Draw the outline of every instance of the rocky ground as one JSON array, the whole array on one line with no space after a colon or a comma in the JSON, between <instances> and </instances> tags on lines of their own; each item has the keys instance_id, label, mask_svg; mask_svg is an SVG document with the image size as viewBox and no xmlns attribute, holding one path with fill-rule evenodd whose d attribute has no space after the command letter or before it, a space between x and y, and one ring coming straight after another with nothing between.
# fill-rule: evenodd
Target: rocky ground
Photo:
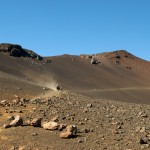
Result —
<instances>
[{"instance_id":1,"label":"rocky ground","mask_svg":"<svg viewBox=\"0 0 150 150\"><path fill-rule=\"evenodd\" d=\"M14 44L0 44L0 150L83 150L131 150L150 149L150 104L149 100L150 94L149 90L150 80L150 63L134 56L126 51L122 50L94 55L79 55L81 56L66 55L50 57L42 57L30 50L25 49L18 45ZM55 88L60 86L61 88Z\"/></svg>"},{"instance_id":2,"label":"rocky ground","mask_svg":"<svg viewBox=\"0 0 150 150\"><path fill-rule=\"evenodd\" d=\"M27 99L17 97L13 100L9 101L1 100L0 105L0 150L50 150L48 149L59 150L63 149L70 150L106 150L138 150L143 149L147 150L150 149L150 106L148 105L128 103L119 102L115 101L92 98L77 94L68 92L60 92L58 96L54 96L45 98L41 98ZM75 130L71 131L73 129L69 130L70 136L62 138L62 134L66 132L66 127L69 125L74 125L70 127L75 127ZM14 122L17 117L21 117L17 120L20 122L15 124ZM50 122L48 126L49 128L44 127L44 123L47 123ZM39 122L35 119L39 119L40 118ZM52 123L54 126L51 128Z\"/></svg>"}]
</instances>

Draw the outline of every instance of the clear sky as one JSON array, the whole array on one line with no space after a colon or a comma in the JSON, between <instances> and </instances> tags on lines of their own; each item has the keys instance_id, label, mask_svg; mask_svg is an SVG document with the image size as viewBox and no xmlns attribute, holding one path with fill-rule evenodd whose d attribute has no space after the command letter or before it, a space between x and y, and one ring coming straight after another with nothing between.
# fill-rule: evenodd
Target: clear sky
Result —
<instances>
[{"instance_id":1,"label":"clear sky","mask_svg":"<svg viewBox=\"0 0 150 150\"><path fill-rule=\"evenodd\" d=\"M22 45L22 47L33 50L43 56L47 56L65 54L87 54L98 53L123 49L138 56L147 60L150 60L150 0L0 0L0 43L13 43Z\"/></svg>"}]
</instances>

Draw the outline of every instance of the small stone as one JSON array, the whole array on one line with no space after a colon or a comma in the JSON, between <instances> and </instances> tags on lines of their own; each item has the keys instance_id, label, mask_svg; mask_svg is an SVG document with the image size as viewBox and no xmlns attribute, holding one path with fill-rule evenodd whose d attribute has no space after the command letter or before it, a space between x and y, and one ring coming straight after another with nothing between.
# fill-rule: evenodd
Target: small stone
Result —
<instances>
[{"instance_id":1,"label":"small stone","mask_svg":"<svg viewBox=\"0 0 150 150\"><path fill-rule=\"evenodd\" d=\"M36 111L36 108L32 108L33 111Z\"/></svg>"},{"instance_id":2,"label":"small stone","mask_svg":"<svg viewBox=\"0 0 150 150\"><path fill-rule=\"evenodd\" d=\"M142 114L141 117L147 118L149 116L146 114Z\"/></svg>"},{"instance_id":3,"label":"small stone","mask_svg":"<svg viewBox=\"0 0 150 150\"><path fill-rule=\"evenodd\" d=\"M63 115L61 117L62 120L66 119L66 117L67 116Z\"/></svg>"},{"instance_id":4,"label":"small stone","mask_svg":"<svg viewBox=\"0 0 150 150\"><path fill-rule=\"evenodd\" d=\"M65 130L66 131L64 131L60 133L60 137L66 139L66 138L70 138L74 137L77 133L77 127L74 125L68 125Z\"/></svg>"},{"instance_id":5,"label":"small stone","mask_svg":"<svg viewBox=\"0 0 150 150\"><path fill-rule=\"evenodd\" d=\"M94 132L94 129L92 128L88 130L91 132Z\"/></svg>"},{"instance_id":6,"label":"small stone","mask_svg":"<svg viewBox=\"0 0 150 150\"><path fill-rule=\"evenodd\" d=\"M92 106L92 104L87 104L87 108L91 108Z\"/></svg>"},{"instance_id":7,"label":"small stone","mask_svg":"<svg viewBox=\"0 0 150 150\"><path fill-rule=\"evenodd\" d=\"M146 139L140 139L139 142L139 144L148 144L148 140Z\"/></svg>"},{"instance_id":8,"label":"small stone","mask_svg":"<svg viewBox=\"0 0 150 150\"><path fill-rule=\"evenodd\" d=\"M88 109L84 109L83 112L86 113L88 112Z\"/></svg>"},{"instance_id":9,"label":"small stone","mask_svg":"<svg viewBox=\"0 0 150 150\"><path fill-rule=\"evenodd\" d=\"M117 129L121 129L122 128L119 124L117 127Z\"/></svg>"},{"instance_id":10,"label":"small stone","mask_svg":"<svg viewBox=\"0 0 150 150\"><path fill-rule=\"evenodd\" d=\"M79 138L77 142L79 143L83 143L84 141L80 139Z\"/></svg>"},{"instance_id":11,"label":"small stone","mask_svg":"<svg viewBox=\"0 0 150 150\"><path fill-rule=\"evenodd\" d=\"M41 127L41 124L42 118L35 118L37 119L33 119L30 124L32 126L37 127Z\"/></svg>"},{"instance_id":12,"label":"small stone","mask_svg":"<svg viewBox=\"0 0 150 150\"><path fill-rule=\"evenodd\" d=\"M90 129L84 128L86 129L81 129L81 131L79 132L84 133L89 133L90 131Z\"/></svg>"},{"instance_id":13,"label":"small stone","mask_svg":"<svg viewBox=\"0 0 150 150\"><path fill-rule=\"evenodd\" d=\"M139 132L141 129L141 127L136 127L136 130L134 131Z\"/></svg>"},{"instance_id":14,"label":"small stone","mask_svg":"<svg viewBox=\"0 0 150 150\"><path fill-rule=\"evenodd\" d=\"M1 104L6 104L7 101L6 100L2 100L0 103Z\"/></svg>"},{"instance_id":15,"label":"small stone","mask_svg":"<svg viewBox=\"0 0 150 150\"><path fill-rule=\"evenodd\" d=\"M13 99L11 103L14 105L18 104L19 103L19 99Z\"/></svg>"},{"instance_id":16,"label":"small stone","mask_svg":"<svg viewBox=\"0 0 150 150\"><path fill-rule=\"evenodd\" d=\"M140 130L141 133L145 132L146 130L145 126L144 128L143 126Z\"/></svg>"},{"instance_id":17,"label":"small stone","mask_svg":"<svg viewBox=\"0 0 150 150\"><path fill-rule=\"evenodd\" d=\"M49 88L47 87L43 87L43 90L49 90Z\"/></svg>"},{"instance_id":18,"label":"small stone","mask_svg":"<svg viewBox=\"0 0 150 150\"><path fill-rule=\"evenodd\" d=\"M34 132L33 131L32 136L34 136L38 135L38 134Z\"/></svg>"},{"instance_id":19,"label":"small stone","mask_svg":"<svg viewBox=\"0 0 150 150\"><path fill-rule=\"evenodd\" d=\"M22 110L16 110L16 112L20 113L24 113L23 112Z\"/></svg>"},{"instance_id":20,"label":"small stone","mask_svg":"<svg viewBox=\"0 0 150 150\"><path fill-rule=\"evenodd\" d=\"M83 122L79 122L79 125L84 125L84 123Z\"/></svg>"},{"instance_id":21,"label":"small stone","mask_svg":"<svg viewBox=\"0 0 150 150\"><path fill-rule=\"evenodd\" d=\"M85 118L84 121L87 121L88 119L89 118Z\"/></svg>"},{"instance_id":22,"label":"small stone","mask_svg":"<svg viewBox=\"0 0 150 150\"><path fill-rule=\"evenodd\" d=\"M74 104L70 101L69 100L68 105L72 105Z\"/></svg>"},{"instance_id":23,"label":"small stone","mask_svg":"<svg viewBox=\"0 0 150 150\"><path fill-rule=\"evenodd\" d=\"M26 147L24 146L19 146L18 150L26 150Z\"/></svg>"},{"instance_id":24,"label":"small stone","mask_svg":"<svg viewBox=\"0 0 150 150\"><path fill-rule=\"evenodd\" d=\"M145 118L149 117L148 116L145 112L139 112L139 116Z\"/></svg>"},{"instance_id":25,"label":"small stone","mask_svg":"<svg viewBox=\"0 0 150 150\"><path fill-rule=\"evenodd\" d=\"M150 148L150 143L146 144L145 143L146 148Z\"/></svg>"},{"instance_id":26,"label":"small stone","mask_svg":"<svg viewBox=\"0 0 150 150\"><path fill-rule=\"evenodd\" d=\"M116 130L112 130L112 134L115 135L115 134L119 134L120 133Z\"/></svg>"},{"instance_id":27,"label":"small stone","mask_svg":"<svg viewBox=\"0 0 150 150\"><path fill-rule=\"evenodd\" d=\"M15 111L11 109L10 108L9 113L13 113Z\"/></svg>"},{"instance_id":28,"label":"small stone","mask_svg":"<svg viewBox=\"0 0 150 150\"><path fill-rule=\"evenodd\" d=\"M11 146L10 150L15 150L15 146Z\"/></svg>"}]
</instances>

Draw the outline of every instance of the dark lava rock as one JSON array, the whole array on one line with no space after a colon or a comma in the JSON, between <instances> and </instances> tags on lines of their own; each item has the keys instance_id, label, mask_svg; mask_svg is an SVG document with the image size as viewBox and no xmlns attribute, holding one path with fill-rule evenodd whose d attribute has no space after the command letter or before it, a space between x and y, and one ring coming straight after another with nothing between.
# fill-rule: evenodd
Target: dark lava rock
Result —
<instances>
[{"instance_id":1,"label":"dark lava rock","mask_svg":"<svg viewBox=\"0 0 150 150\"><path fill-rule=\"evenodd\" d=\"M2 43L1 45L0 43L0 53L8 54L8 55L16 57L30 57L34 59L42 60L43 58L37 54L30 50L24 49L19 45L15 44Z\"/></svg>"}]
</instances>

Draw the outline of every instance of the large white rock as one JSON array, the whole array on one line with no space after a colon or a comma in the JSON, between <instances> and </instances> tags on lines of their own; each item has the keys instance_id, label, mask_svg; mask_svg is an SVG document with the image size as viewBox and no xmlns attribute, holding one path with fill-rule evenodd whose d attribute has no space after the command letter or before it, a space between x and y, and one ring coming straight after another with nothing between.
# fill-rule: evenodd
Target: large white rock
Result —
<instances>
[{"instance_id":1,"label":"large white rock","mask_svg":"<svg viewBox=\"0 0 150 150\"><path fill-rule=\"evenodd\" d=\"M61 132L60 135L61 138L70 138L74 137L77 133L77 127L74 125L68 125L65 130L66 131Z\"/></svg>"},{"instance_id":2,"label":"large white rock","mask_svg":"<svg viewBox=\"0 0 150 150\"><path fill-rule=\"evenodd\" d=\"M19 126L21 126L23 123L23 119L18 115L16 116L15 117L15 118L9 125L14 127Z\"/></svg>"},{"instance_id":3,"label":"large white rock","mask_svg":"<svg viewBox=\"0 0 150 150\"><path fill-rule=\"evenodd\" d=\"M47 130L57 130L59 126L57 122L51 121L47 122L43 122L42 124L42 127Z\"/></svg>"}]
</instances>

